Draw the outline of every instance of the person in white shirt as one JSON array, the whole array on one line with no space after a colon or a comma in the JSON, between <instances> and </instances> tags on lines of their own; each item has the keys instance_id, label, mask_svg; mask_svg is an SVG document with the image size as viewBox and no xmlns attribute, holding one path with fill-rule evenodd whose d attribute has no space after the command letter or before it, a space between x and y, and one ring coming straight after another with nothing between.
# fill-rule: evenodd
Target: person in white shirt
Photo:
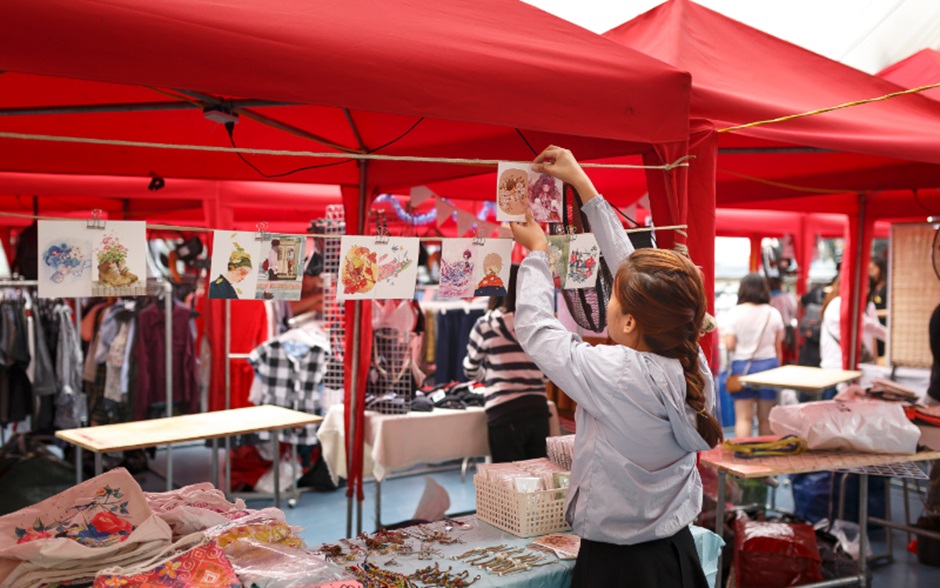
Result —
<instances>
[{"instance_id":1,"label":"person in white shirt","mask_svg":"<svg viewBox=\"0 0 940 588\"><path fill-rule=\"evenodd\" d=\"M720 444L723 432L714 417L714 383L698 342L706 313L706 299L701 273L688 257L673 251L645 248L635 251L613 210L598 193L569 150L550 146L536 158L532 170L559 178L577 191L602 253L616 277L607 310L607 328L614 345L591 346L566 329L555 316L555 293L544 231L527 213L527 222L511 224L515 240L530 251L519 270L515 320L516 335L521 346L545 375L577 402L575 447L566 505L566 519L582 540L572 579L572 588L618 586L683 588L708 586L688 528L702 509L702 484L696 465L697 453Z\"/></svg>"},{"instance_id":2,"label":"person in white shirt","mask_svg":"<svg viewBox=\"0 0 940 588\"><path fill-rule=\"evenodd\" d=\"M820 330L820 367L831 369L844 369L841 341L841 299L840 290L841 278L837 277L832 284L823 304L822 311L822 320ZM874 303L869 302L862 317L862 346L872 358L876 349L876 340L885 340L887 335L887 329L878 319Z\"/></svg>"},{"instance_id":3,"label":"person in white shirt","mask_svg":"<svg viewBox=\"0 0 940 588\"><path fill-rule=\"evenodd\" d=\"M756 373L779 367L782 357L782 343L784 323L779 311L770 304L771 293L766 279L758 273L750 273L743 278L739 287L737 305L730 310L723 327L725 344L731 356L730 373L743 375ZM759 435L770 435L769 414L772 407L776 404L777 394L773 388L752 388L747 386L733 395L735 414L735 437L740 438L752 437L755 408L757 413Z\"/></svg>"}]
</instances>

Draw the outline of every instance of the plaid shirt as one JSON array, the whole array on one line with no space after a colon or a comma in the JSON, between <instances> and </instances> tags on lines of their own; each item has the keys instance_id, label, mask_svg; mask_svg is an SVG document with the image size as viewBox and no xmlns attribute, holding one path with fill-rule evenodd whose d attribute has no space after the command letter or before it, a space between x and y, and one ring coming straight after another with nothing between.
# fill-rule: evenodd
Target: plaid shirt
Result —
<instances>
[{"instance_id":1,"label":"plaid shirt","mask_svg":"<svg viewBox=\"0 0 940 588\"><path fill-rule=\"evenodd\" d=\"M270 404L313 414L320 414L320 388L327 365L327 350L303 341L274 339L266 342L254 349L248 359L261 383L260 404ZM311 424L287 430L281 431L281 441L293 444L306 445L313 445L317 443L316 432L319 424ZM258 437L269 440L269 432L260 432Z\"/></svg>"}]
</instances>

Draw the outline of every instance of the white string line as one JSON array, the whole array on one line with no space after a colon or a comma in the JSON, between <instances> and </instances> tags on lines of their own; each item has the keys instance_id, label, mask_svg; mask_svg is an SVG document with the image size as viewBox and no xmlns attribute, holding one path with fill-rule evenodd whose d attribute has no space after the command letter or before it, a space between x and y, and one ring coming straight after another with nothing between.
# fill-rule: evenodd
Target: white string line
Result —
<instances>
[{"instance_id":1,"label":"white string line","mask_svg":"<svg viewBox=\"0 0 940 588\"><path fill-rule=\"evenodd\" d=\"M177 225L154 224L145 221L148 229L159 230L202 232L211 232L218 229ZM73 217L55 217L0 211L0 217L10 217L27 219L56 221L67 220L82 222L83 219L77 219ZM640 227L624 229L624 233L641 233L662 230L672 230L684 235L688 225L673 225L646 227ZM340 238L345 235L316 233L303 233L303 235L318 238L333 239ZM420 241L436 242L441 240L461 237L421 236ZM395 235L381 235L382 239ZM108 219L100 219L100 222L106 223ZM353 236L373 236L371 235L349 235ZM410 237L405 234L400 237ZM480 237L489 239L494 237ZM274 231L266 231L272 233Z\"/></svg>"},{"instance_id":2,"label":"white string line","mask_svg":"<svg viewBox=\"0 0 940 588\"><path fill-rule=\"evenodd\" d=\"M0 138L9 139L131 147L223 153L315 158L372 160L403 162L439 163L491 167L497 165L503 160L430 157L395 155L298 151L237 147L228 147L164 143L110 139L106 139L6 132L0 132ZM678 167L689 167L688 160L694 156L686 155L671 163L651 166L642 165L620 164L581 163L581 167L594 168L625 169L655 169L668 171Z\"/></svg>"}]
</instances>

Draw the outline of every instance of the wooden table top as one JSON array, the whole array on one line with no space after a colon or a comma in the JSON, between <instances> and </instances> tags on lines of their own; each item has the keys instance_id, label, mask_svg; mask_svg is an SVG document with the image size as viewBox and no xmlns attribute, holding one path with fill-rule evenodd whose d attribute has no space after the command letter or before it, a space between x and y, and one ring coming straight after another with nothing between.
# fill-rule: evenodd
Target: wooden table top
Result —
<instances>
[{"instance_id":1,"label":"wooden table top","mask_svg":"<svg viewBox=\"0 0 940 588\"><path fill-rule=\"evenodd\" d=\"M824 471L844 470L861 467L935 460L940 459L940 451L924 451L913 454L880 454L843 451L807 451L798 455L771 456L747 459L735 457L733 451L719 447L699 454L701 465L729 473L740 478L759 478L778 475ZM753 439L758 440L776 439L777 437Z\"/></svg>"},{"instance_id":2,"label":"wooden table top","mask_svg":"<svg viewBox=\"0 0 940 588\"><path fill-rule=\"evenodd\" d=\"M56 431L56 437L94 452L104 452L134 449L195 440L202 440L299 426L321 422L323 417L276 406L264 405L250 407L155 419Z\"/></svg>"},{"instance_id":3,"label":"wooden table top","mask_svg":"<svg viewBox=\"0 0 940 588\"><path fill-rule=\"evenodd\" d=\"M752 386L778 388L789 388L807 391L821 391L841 383L853 380L861 377L863 372L855 370L827 369L815 367L792 365L788 365L740 377L743 383Z\"/></svg>"}]
</instances>

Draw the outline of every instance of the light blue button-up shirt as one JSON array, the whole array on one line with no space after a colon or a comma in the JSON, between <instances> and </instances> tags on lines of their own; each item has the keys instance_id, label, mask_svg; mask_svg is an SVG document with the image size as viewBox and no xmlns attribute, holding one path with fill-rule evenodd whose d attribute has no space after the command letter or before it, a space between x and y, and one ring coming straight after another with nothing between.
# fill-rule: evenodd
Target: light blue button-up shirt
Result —
<instances>
[{"instance_id":1,"label":"light blue button-up shirt","mask_svg":"<svg viewBox=\"0 0 940 588\"><path fill-rule=\"evenodd\" d=\"M564 328L554 315L554 288L547 254L532 251L520 266L517 295L516 330L520 344L549 378L579 404L575 416L577 432L565 517L580 538L615 544L634 544L671 536L691 523L702 508L702 484L696 465L696 453L710 448L696 429L696 412L685 403L686 383L680 361L618 345L591 346ZM602 197L596 197L583 206L609 268L615 270L634 249L614 212ZM714 411L714 383L704 358L700 353L700 365L705 381L706 409Z\"/></svg>"}]
</instances>

